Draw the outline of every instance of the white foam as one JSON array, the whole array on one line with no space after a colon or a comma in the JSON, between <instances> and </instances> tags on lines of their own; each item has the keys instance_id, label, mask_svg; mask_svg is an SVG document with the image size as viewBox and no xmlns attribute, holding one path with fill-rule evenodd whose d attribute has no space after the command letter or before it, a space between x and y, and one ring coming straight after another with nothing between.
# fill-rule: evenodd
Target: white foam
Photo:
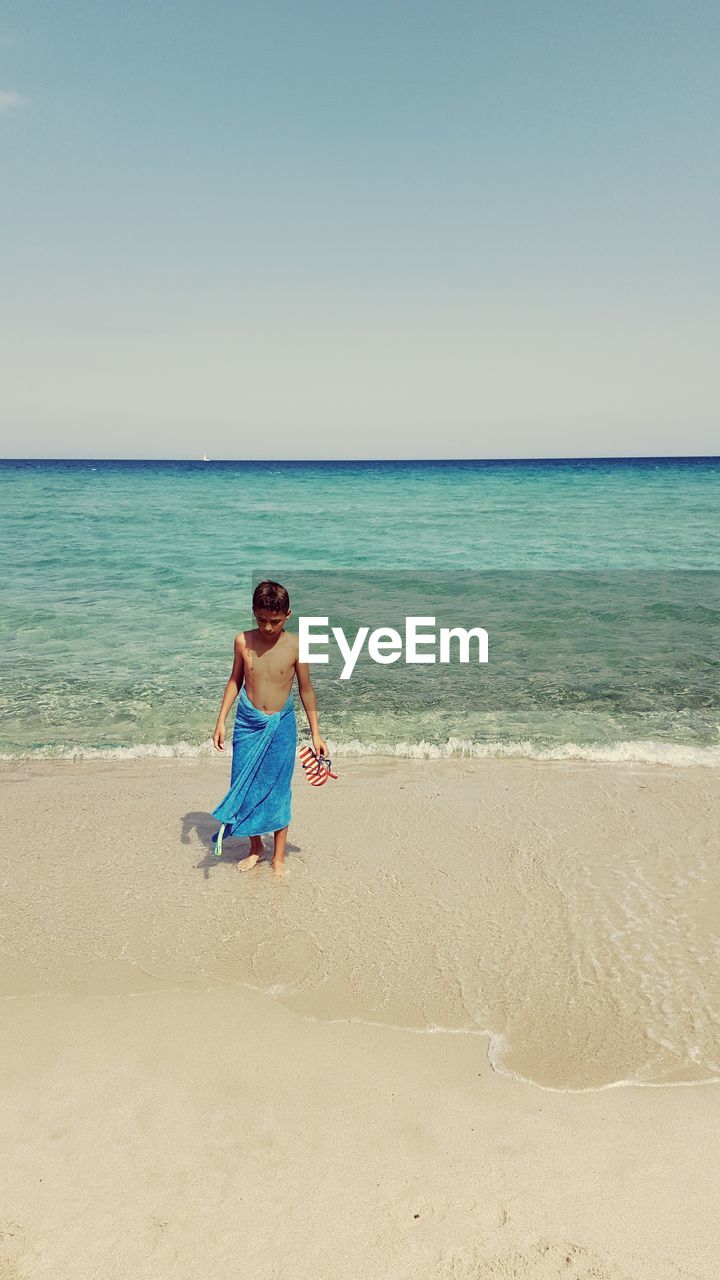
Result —
<instances>
[{"instance_id":1,"label":"white foam","mask_svg":"<svg viewBox=\"0 0 720 1280\"><path fill-rule=\"evenodd\" d=\"M709 768L720 768L720 746L693 746L679 742L630 741L626 742L563 742L558 746L539 746L527 740L516 742L478 742L453 737L440 747L434 742L362 742L355 740L344 742L328 742L332 755L382 755L401 756L406 759L434 760L460 758L479 760L505 759L546 760L588 760L600 764L619 762L642 764L705 765Z\"/></svg>"},{"instance_id":2,"label":"white foam","mask_svg":"<svg viewBox=\"0 0 720 1280\"><path fill-rule=\"evenodd\" d=\"M357 756L376 755L422 759L466 758L483 759L518 758L541 760L579 760L602 763L611 762L627 762L683 766L702 765L708 767L720 767L720 745L698 747L687 744L662 743L649 740L618 741L607 744L591 744L566 743L553 747L541 747L527 740L519 741L479 743L464 739L450 738L445 744L439 745L423 741L415 744L410 742L366 744L354 739L345 743L328 742L332 754L339 756Z\"/></svg>"},{"instance_id":3,"label":"white foam","mask_svg":"<svg viewBox=\"0 0 720 1280\"><path fill-rule=\"evenodd\" d=\"M459 738L450 738L440 745L426 741L365 743L353 738L345 742L328 739L331 755L339 757L377 756L412 759L447 759L451 758L500 759L514 758L547 761L575 760L602 763L622 762L687 767L691 766L720 767L720 744L702 747L645 740L618 741L607 744L564 743L553 747L538 746L529 740L479 743ZM113 760L155 758L181 758L190 759L215 755L210 739L198 744L182 741L172 744L152 743L113 747L42 747L14 754L0 753L0 760Z\"/></svg>"}]
</instances>

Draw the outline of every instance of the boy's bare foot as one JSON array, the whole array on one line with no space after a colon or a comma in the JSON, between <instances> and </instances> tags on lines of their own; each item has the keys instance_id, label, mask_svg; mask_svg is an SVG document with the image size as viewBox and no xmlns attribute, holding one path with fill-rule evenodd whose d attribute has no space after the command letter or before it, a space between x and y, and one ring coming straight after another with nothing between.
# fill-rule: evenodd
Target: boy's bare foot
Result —
<instances>
[{"instance_id":1,"label":"boy's bare foot","mask_svg":"<svg viewBox=\"0 0 720 1280\"><path fill-rule=\"evenodd\" d=\"M247 871L256 865L264 852L264 846L260 837L251 837L250 854L237 863L238 870Z\"/></svg>"}]
</instances>

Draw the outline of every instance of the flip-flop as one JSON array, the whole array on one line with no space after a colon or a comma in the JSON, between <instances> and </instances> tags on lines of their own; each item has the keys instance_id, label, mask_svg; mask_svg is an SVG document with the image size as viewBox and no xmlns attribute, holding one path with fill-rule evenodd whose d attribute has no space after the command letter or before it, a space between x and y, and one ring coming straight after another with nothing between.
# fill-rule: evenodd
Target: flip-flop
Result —
<instances>
[{"instance_id":1,"label":"flip-flop","mask_svg":"<svg viewBox=\"0 0 720 1280\"><path fill-rule=\"evenodd\" d=\"M213 852L219 859L222 855L222 849L224 832L227 824L223 823L218 831L213 838L214 844Z\"/></svg>"},{"instance_id":2,"label":"flip-flop","mask_svg":"<svg viewBox=\"0 0 720 1280\"><path fill-rule=\"evenodd\" d=\"M299 755L300 761L307 778L312 786L322 786L327 780L328 774L326 769L321 766L321 758L315 753L311 747L305 745L300 748Z\"/></svg>"},{"instance_id":3,"label":"flip-flop","mask_svg":"<svg viewBox=\"0 0 720 1280\"><path fill-rule=\"evenodd\" d=\"M300 762L311 785L316 786L324 785L329 776L337 780L337 774L333 772L331 767L332 763L331 759L320 754L316 754L311 747L305 745L300 748L299 754Z\"/></svg>"}]
</instances>

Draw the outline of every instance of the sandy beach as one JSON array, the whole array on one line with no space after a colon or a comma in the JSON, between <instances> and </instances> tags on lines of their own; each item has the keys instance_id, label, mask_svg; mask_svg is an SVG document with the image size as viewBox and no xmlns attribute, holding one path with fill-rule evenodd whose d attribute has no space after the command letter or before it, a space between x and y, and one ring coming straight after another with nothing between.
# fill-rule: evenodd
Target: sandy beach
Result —
<instances>
[{"instance_id":1,"label":"sandy beach","mask_svg":"<svg viewBox=\"0 0 720 1280\"><path fill-rule=\"evenodd\" d=\"M571 1277L575 1280L714 1280L720 1258L716 1189L720 1178L716 948L712 904L717 900L719 775L713 769L569 762L345 759L338 783L316 792L296 778L287 876L278 882L266 861L245 876L236 869L247 843L229 844L220 863L211 853L209 811L222 788L227 762L201 759L5 763L0 774L4 839L2 950L3 1006L0 1263L2 1280L181 1277Z\"/></svg>"}]
</instances>

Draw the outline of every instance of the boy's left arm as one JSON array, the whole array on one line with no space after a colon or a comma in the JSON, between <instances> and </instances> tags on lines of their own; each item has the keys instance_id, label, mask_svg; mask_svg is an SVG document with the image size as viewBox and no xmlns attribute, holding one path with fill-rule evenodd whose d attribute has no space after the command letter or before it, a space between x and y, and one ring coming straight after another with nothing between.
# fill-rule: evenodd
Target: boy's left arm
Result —
<instances>
[{"instance_id":1,"label":"boy's left arm","mask_svg":"<svg viewBox=\"0 0 720 1280\"><path fill-rule=\"evenodd\" d=\"M326 758L329 754L327 745L320 733L318 725L317 702L316 695L311 683L309 664L301 661L296 656L295 665L298 682L298 689L308 720L312 737L313 748L317 754L322 753Z\"/></svg>"}]
</instances>

